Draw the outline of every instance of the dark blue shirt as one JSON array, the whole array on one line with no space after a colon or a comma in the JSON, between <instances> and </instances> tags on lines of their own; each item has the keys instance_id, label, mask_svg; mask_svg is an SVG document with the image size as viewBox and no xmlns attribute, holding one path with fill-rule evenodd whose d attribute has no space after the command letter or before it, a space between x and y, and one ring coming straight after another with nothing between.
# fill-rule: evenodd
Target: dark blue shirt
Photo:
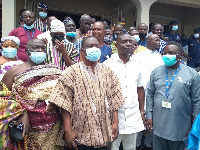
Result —
<instances>
[{"instance_id":1,"label":"dark blue shirt","mask_svg":"<svg viewBox=\"0 0 200 150\"><path fill-rule=\"evenodd\" d=\"M186 47L184 46L188 45L188 38L187 40L183 40L181 41L182 43L182 47Z\"/></svg>"},{"instance_id":2,"label":"dark blue shirt","mask_svg":"<svg viewBox=\"0 0 200 150\"><path fill-rule=\"evenodd\" d=\"M106 59L107 61L107 57L110 58L112 53L112 49L108 46L104 44L104 46L100 48L101 50L100 64L101 63L103 63Z\"/></svg>"},{"instance_id":3,"label":"dark blue shirt","mask_svg":"<svg viewBox=\"0 0 200 150\"><path fill-rule=\"evenodd\" d=\"M138 41L138 45L140 45L146 47L147 47L147 40L146 37L144 41L139 40L141 41Z\"/></svg>"},{"instance_id":4,"label":"dark blue shirt","mask_svg":"<svg viewBox=\"0 0 200 150\"><path fill-rule=\"evenodd\" d=\"M191 61L195 63L200 63L200 42L198 42L196 38L192 37L188 39L188 52L190 57L192 58Z\"/></svg>"},{"instance_id":5,"label":"dark blue shirt","mask_svg":"<svg viewBox=\"0 0 200 150\"><path fill-rule=\"evenodd\" d=\"M180 44L181 40L180 35L178 33L172 34L170 32L166 32L165 34L164 32L164 36L169 38L169 41L172 41L179 42Z\"/></svg>"}]
</instances>

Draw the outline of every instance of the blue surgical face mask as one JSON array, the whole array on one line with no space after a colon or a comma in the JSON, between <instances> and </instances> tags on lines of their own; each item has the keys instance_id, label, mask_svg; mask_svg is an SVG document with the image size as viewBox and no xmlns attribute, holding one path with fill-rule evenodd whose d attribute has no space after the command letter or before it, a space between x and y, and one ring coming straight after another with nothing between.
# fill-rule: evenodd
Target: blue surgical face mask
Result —
<instances>
[{"instance_id":1,"label":"blue surgical face mask","mask_svg":"<svg viewBox=\"0 0 200 150\"><path fill-rule=\"evenodd\" d=\"M100 49L96 47L94 47L86 49L86 54L87 54L86 58L91 61L94 61L95 62L99 60L101 55L101 50Z\"/></svg>"},{"instance_id":2,"label":"blue surgical face mask","mask_svg":"<svg viewBox=\"0 0 200 150\"><path fill-rule=\"evenodd\" d=\"M74 37L78 34L75 32L67 32L66 35L70 37Z\"/></svg>"},{"instance_id":3,"label":"blue surgical face mask","mask_svg":"<svg viewBox=\"0 0 200 150\"><path fill-rule=\"evenodd\" d=\"M45 61L46 57L46 53L42 52L29 52L32 54L28 57L30 57L32 61L36 64L39 64Z\"/></svg>"},{"instance_id":4,"label":"blue surgical face mask","mask_svg":"<svg viewBox=\"0 0 200 150\"><path fill-rule=\"evenodd\" d=\"M43 12L39 12L39 16L42 18L46 18L47 17L47 13Z\"/></svg>"},{"instance_id":5,"label":"blue surgical face mask","mask_svg":"<svg viewBox=\"0 0 200 150\"><path fill-rule=\"evenodd\" d=\"M172 28L173 31L177 31L178 29L178 25L174 25Z\"/></svg>"},{"instance_id":6,"label":"blue surgical face mask","mask_svg":"<svg viewBox=\"0 0 200 150\"><path fill-rule=\"evenodd\" d=\"M162 58L164 63L168 66L172 66L177 62L176 57L176 55L163 55L163 57Z\"/></svg>"},{"instance_id":7,"label":"blue surgical face mask","mask_svg":"<svg viewBox=\"0 0 200 150\"><path fill-rule=\"evenodd\" d=\"M17 53L17 49L15 48L3 48L3 56L5 56L7 58L12 58L16 57Z\"/></svg>"},{"instance_id":8,"label":"blue surgical face mask","mask_svg":"<svg viewBox=\"0 0 200 150\"><path fill-rule=\"evenodd\" d=\"M24 26L25 27L23 28L30 29L34 28L34 23L30 26L29 26L24 23L23 27Z\"/></svg>"},{"instance_id":9,"label":"blue surgical face mask","mask_svg":"<svg viewBox=\"0 0 200 150\"><path fill-rule=\"evenodd\" d=\"M139 35L133 35L135 36L131 36L136 39L137 42L140 40Z\"/></svg>"}]
</instances>

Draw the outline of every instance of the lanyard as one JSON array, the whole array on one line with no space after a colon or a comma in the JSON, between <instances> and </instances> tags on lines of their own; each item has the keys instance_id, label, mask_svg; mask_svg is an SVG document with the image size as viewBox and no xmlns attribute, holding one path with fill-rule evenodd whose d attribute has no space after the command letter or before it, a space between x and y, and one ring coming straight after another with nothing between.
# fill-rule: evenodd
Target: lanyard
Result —
<instances>
[{"instance_id":1,"label":"lanyard","mask_svg":"<svg viewBox=\"0 0 200 150\"><path fill-rule=\"evenodd\" d=\"M169 89L171 86L174 80L177 75L180 68L180 65L179 65L176 71L169 84L168 86L168 76L167 65L166 68L166 72L165 70L166 78L166 94L165 94L168 99L169 95Z\"/></svg>"},{"instance_id":2,"label":"lanyard","mask_svg":"<svg viewBox=\"0 0 200 150\"><path fill-rule=\"evenodd\" d=\"M28 35L29 40L31 40L33 37L35 32L35 28L33 31L31 38L30 37L29 33L28 33L26 28L24 26L24 30L25 30L27 35Z\"/></svg>"}]
</instances>

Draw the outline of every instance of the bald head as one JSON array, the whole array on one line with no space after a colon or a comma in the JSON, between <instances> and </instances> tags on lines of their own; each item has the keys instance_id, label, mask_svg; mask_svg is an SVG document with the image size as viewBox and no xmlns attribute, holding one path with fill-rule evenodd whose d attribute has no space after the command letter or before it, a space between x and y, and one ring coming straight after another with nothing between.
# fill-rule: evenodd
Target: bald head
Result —
<instances>
[{"instance_id":1,"label":"bald head","mask_svg":"<svg viewBox=\"0 0 200 150\"><path fill-rule=\"evenodd\" d=\"M28 41L27 44L27 49L29 49L33 47L34 46L39 44L40 45L44 45L45 47L45 42L43 40L39 39L32 39Z\"/></svg>"},{"instance_id":2,"label":"bald head","mask_svg":"<svg viewBox=\"0 0 200 150\"><path fill-rule=\"evenodd\" d=\"M148 29L148 27L145 23L141 23L138 25L138 29L142 27L144 27Z\"/></svg>"},{"instance_id":3,"label":"bald head","mask_svg":"<svg viewBox=\"0 0 200 150\"><path fill-rule=\"evenodd\" d=\"M80 30L84 33L86 33L90 30L91 24L91 17L89 15L85 14L83 15L82 15L79 21L80 26Z\"/></svg>"},{"instance_id":4,"label":"bald head","mask_svg":"<svg viewBox=\"0 0 200 150\"><path fill-rule=\"evenodd\" d=\"M98 21L94 23L92 29L92 34L95 38L96 37L100 44L104 43L103 42L103 38L105 33L105 29L104 24L100 21Z\"/></svg>"},{"instance_id":5,"label":"bald head","mask_svg":"<svg viewBox=\"0 0 200 150\"><path fill-rule=\"evenodd\" d=\"M46 45L44 41L40 39L32 39L28 41L26 50L29 50L25 52L28 53L26 54L30 55L30 52L45 52L46 54Z\"/></svg>"},{"instance_id":6,"label":"bald head","mask_svg":"<svg viewBox=\"0 0 200 150\"><path fill-rule=\"evenodd\" d=\"M88 15L87 14L83 14L80 19L80 21L83 21L85 19L90 19L91 21L91 17Z\"/></svg>"},{"instance_id":7,"label":"bald head","mask_svg":"<svg viewBox=\"0 0 200 150\"><path fill-rule=\"evenodd\" d=\"M150 34L147 38L147 42L149 42L156 38L158 38L160 37L156 34Z\"/></svg>"},{"instance_id":8,"label":"bald head","mask_svg":"<svg viewBox=\"0 0 200 150\"><path fill-rule=\"evenodd\" d=\"M156 34L152 34L148 36L147 41L147 48L150 50L154 51L155 50L159 50L160 46L160 39L158 35Z\"/></svg>"},{"instance_id":9,"label":"bald head","mask_svg":"<svg viewBox=\"0 0 200 150\"><path fill-rule=\"evenodd\" d=\"M103 29L104 31L105 28L103 22L99 21L98 21L94 23L94 25L99 27Z\"/></svg>"}]
</instances>

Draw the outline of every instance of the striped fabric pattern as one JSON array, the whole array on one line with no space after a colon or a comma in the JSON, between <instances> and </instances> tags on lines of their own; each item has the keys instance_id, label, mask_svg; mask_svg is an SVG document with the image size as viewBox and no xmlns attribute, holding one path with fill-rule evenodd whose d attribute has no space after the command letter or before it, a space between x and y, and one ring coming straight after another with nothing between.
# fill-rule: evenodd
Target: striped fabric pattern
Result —
<instances>
[{"instance_id":1,"label":"striped fabric pattern","mask_svg":"<svg viewBox=\"0 0 200 150\"><path fill-rule=\"evenodd\" d=\"M51 64L51 63L57 66L59 69L64 70L68 67L66 66L63 55L58 51L56 49L52 44L52 42L48 42L47 45L47 54L46 63ZM66 42L64 44L67 52L71 60L75 63L77 63L79 60L79 56L77 51L72 43Z\"/></svg>"},{"instance_id":2,"label":"striped fabric pattern","mask_svg":"<svg viewBox=\"0 0 200 150\"><path fill-rule=\"evenodd\" d=\"M47 23L46 21L44 24L43 24L41 20L40 21L40 17L39 19L37 18L34 24L34 27L42 32L46 32L48 28Z\"/></svg>"},{"instance_id":3,"label":"striped fabric pattern","mask_svg":"<svg viewBox=\"0 0 200 150\"><path fill-rule=\"evenodd\" d=\"M18 101L15 100L10 97L11 95L11 91L8 91L8 89L5 90L5 88L4 89L4 91L0 91L0 125L0 149L7 149L11 148L12 145L9 136L9 122L16 118L23 113L24 109L22 109L22 108ZM5 87L5 85L3 85L4 87Z\"/></svg>"}]
</instances>

